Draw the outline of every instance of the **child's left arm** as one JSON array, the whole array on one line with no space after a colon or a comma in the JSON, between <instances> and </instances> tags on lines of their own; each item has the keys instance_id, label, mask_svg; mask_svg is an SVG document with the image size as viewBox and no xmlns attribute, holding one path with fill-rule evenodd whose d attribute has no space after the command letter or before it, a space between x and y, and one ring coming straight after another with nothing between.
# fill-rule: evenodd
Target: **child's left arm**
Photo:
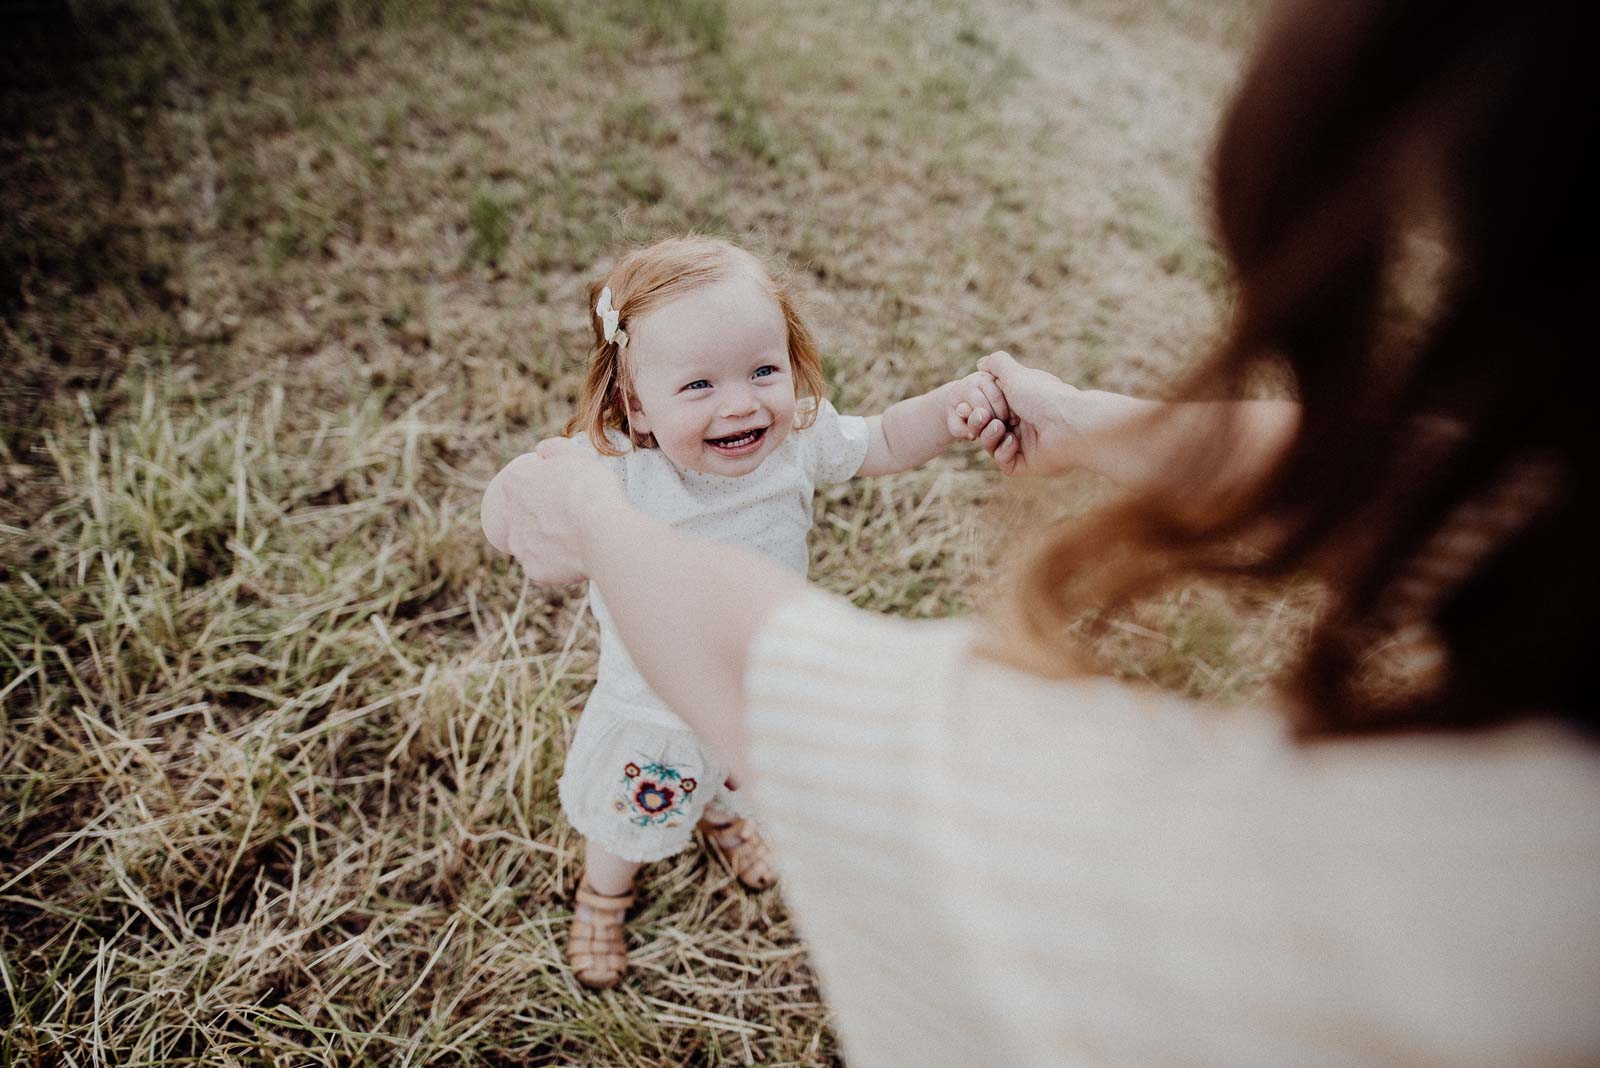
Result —
<instances>
[{"instance_id":1,"label":"child's left arm","mask_svg":"<svg viewBox=\"0 0 1600 1068\"><path fill-rule=\"evenodd\" d=\"M899 401L877 416L868 417L868 452L857 474L863 477L890 474L915 468L943 452L954 441L995 439L985 445L998 444L1010 414L1003 395L992 375L982 370L943 385L925 394Z\"/></svg>"}]
</instances>

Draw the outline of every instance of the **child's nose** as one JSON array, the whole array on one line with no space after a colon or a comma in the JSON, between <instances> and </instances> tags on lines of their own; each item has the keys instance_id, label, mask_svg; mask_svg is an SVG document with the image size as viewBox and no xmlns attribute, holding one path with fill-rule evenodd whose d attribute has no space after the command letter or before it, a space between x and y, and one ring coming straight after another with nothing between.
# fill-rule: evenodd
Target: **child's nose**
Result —
<instances>
[{"instance_id":1,"label":"child's nose","mask_svg":"<svg viewBox=\"0 0 1600 1068\"><path fill-rule=\"evenodd\" d=\"M728 390L724 394L721 415L729 418L749 415L756 411L758 406L755 390L745 387Z\"/></svg>"}]
</instances>

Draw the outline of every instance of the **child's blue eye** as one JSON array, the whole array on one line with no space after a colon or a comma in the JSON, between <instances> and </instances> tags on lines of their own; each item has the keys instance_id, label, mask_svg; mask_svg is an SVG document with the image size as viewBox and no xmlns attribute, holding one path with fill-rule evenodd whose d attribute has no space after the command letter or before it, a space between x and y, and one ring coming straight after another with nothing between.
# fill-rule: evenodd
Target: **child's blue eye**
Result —
<instances>
[{"instance_id":1,"label":"child's blue eye","mask_svg":"<svg viewBox=\"0 0 1600 1068\"><path fill-rule=\"evenodd\" d=\"M687 384L682 388L686 390L694 390L710 388L711 385L709 381L704 379L698 379Z\"/></svg>"},{"instance_id":2,"label":"child's blue eye","mask_svg":"<svg viewBox=\"0 0 1600 1068\"><path fill-rule=\"evenodd\" d=\"M759 378L765 377L779 372L779 368L773 365L765 365L754 371L754 377Z\"/></svg>"}]
</instances>

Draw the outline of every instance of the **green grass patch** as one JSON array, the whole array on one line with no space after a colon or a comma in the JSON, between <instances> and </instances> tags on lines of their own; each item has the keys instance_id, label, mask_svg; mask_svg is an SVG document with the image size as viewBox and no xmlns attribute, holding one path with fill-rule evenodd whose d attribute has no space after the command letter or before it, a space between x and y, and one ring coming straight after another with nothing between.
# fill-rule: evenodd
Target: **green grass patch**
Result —
<instances>
[{"instance_id":1,"label":"green grass patch","mask_svg":"<svg viewBox=\"0 0 1600 1068\"><path fill-rule=\"evenodd\" d=\"M467 206L467 222L472 237L467 256L468 263L498 264L511 243L513 223L511 211L507 203L490 193L480 192L473 197Z\"/></svg>"},{"instance_id":2,"label":"green grass patch","mask_svg":"<svg viewBox=\"0 0 1600 1068\"><path fill-rule=\"evenodd\" d=\"M721 52L727 43L729 34L729 16L724 0L640 0L638 6L645 25L653 37L660 40L686 40L706 52Z\"/></svg>"}]
</instances>

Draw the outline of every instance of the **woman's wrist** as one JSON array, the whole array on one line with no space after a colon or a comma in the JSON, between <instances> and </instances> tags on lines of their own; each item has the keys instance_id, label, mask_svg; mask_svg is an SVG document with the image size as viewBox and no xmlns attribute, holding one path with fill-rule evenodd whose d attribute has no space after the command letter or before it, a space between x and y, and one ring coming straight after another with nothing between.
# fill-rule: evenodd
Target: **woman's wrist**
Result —
<instances>
[{"instance_id":1,"label":"woman's wrist","mask_svg":"<svg viewBox=\"0 0 1600 1068\"><path fill-rule=\"evenodd\" d=\"M1059 398L1063 419L1075 439L1079 466L1125 485L1138 479L1136 473L1146 468L1146 458L1141 455L1141 440L1136 428L1160 407L1160 403L1100 390L1072 390Z\"/></svg>"},{"instance_id":2,"label":"woman's wrist","mask_svg":"<svg viewBox=\"0 0 1600 1068\"><path fill-rule=\"evenodd\" d=\"M1097 390L1082 390L1052 378L1039 392L1029 414L1038 434L1041 452L1035 462L1035 473L1054 475L1076 470L1087 470L1103 474L1108 463L1114 465L1114 449L1107 440L1108 432L1120 422L1119 403L1127 398Z\"/></svg>"}]
</instances>

